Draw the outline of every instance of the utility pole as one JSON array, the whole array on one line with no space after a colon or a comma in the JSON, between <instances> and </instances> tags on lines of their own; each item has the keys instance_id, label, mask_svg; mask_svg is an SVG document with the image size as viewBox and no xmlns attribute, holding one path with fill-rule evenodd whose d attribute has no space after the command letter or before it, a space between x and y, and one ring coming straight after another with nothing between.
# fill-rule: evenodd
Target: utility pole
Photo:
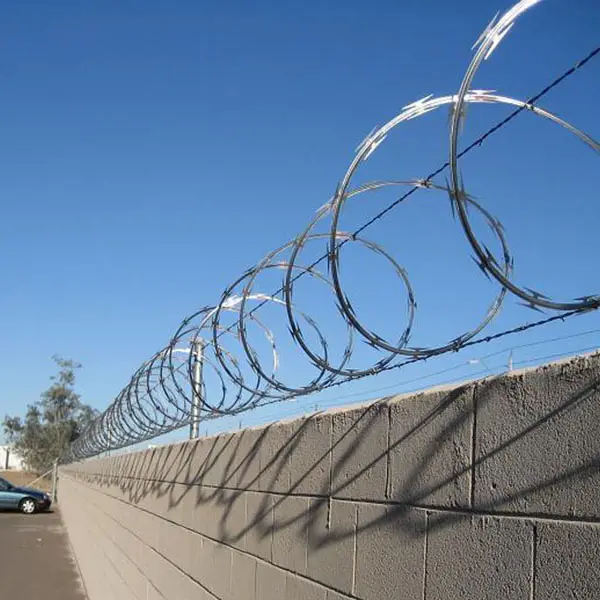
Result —
<instances>
[{"instance_id":1,"label":"utility pole","mask_svg":"<svg viewBox=\"0 0 600 600\"><path fill-rule=\"evenodd\" d=\"M190 427L190 439L196 439L199 435L199 428L202 400L203 370L203 359L205 343L203 339L197 339L193 344L192 353L194 358L193 369L192 392L191 420Z\"/></svg>"},{"instance_id":2,"label":"utility pole","mask_svg":"<svg viewBox=\"0 0 600 600\"><path fill-rule=\"evenodd\" d=\"M513 369L513 351L511 350L509 354L508 361L508 372L511 372Z\"/></svg>"},{"instance_id":3,"label":"utility pole","mask_svg":"<svg viewBox=\"0 0 600 600\"><path fill-rule=\"evenodd\" d=\"M56 502L57 496L57 491L58 469L58 459L55 459L54 463L53 464L53 469L52 486L51 497L53 502Z\"/></svg>"}]
</instances>

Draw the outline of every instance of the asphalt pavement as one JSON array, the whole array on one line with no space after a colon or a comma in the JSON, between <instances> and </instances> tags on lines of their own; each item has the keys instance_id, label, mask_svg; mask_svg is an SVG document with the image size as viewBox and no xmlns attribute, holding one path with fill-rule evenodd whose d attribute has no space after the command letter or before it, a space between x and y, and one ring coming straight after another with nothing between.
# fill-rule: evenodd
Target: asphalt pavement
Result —
<instances>
[{"instance_id":1,"label":"asphalt pavement","mask_svg":"<svg viewBox=\"0 0 600 600\"><path fill-rule=\"evenodd\" d=\"M51 512L27 515L16 512L0 511L0 598L31 600L37 599L50 600L87 600L79 575L77 567L72 555L66 531L61 521L58 509Z\"/></svg>"}]
</instances>

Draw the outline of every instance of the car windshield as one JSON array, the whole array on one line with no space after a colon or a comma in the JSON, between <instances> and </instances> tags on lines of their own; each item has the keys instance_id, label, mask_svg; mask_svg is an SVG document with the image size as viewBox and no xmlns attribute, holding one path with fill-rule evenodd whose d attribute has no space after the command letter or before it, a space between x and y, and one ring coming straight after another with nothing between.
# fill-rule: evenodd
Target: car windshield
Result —
<instances>
[{"instance_id":1,"label":"car windshield","mask_svg":"<svg viewBox=\"0 0 600 600\"><path fill-rule=\"evenodd\" d=\"M0 491L5 491L9 490L12 487L10 483L1 477L0 478Z\"/></svg>"}]
</instances>

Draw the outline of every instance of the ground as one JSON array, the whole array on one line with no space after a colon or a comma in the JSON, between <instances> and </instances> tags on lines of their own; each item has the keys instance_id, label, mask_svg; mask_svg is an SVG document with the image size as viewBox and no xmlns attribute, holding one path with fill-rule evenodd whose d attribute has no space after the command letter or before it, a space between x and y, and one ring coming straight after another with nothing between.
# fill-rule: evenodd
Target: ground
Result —
<instances>
[{"instance_id":1,"label":"ground","mask_svg":"<svg viewBox=\"0 0 600 600\"><path fill-rule=\"evenodd\" d=\"M67 535L57 511L28 515L15 512L0 511L0 530L1 534L0 553L1 592L0 597L9 599L78 600L86 600L76 565L71 554Z\"/></svg>"},{"instance_id":2,"label":"ground","mask_svg":"<svg viewBox=\"0 0 600 600\"><path fill-rule=\"evenodd\" d=\"M17 486L28 486L33 481L38 478L38 474L30 472L10 470L8 471L0 471L0 476ZM52 485L51 478L43 478L33 484L33 487L42 491L49 492Z\"/></svg>"}]
</instances>

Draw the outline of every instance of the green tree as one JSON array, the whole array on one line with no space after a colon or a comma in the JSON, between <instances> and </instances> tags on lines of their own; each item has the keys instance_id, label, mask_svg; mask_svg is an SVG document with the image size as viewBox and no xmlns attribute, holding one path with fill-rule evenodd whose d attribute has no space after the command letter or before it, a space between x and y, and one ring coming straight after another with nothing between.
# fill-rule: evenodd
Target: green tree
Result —
<instances>
[{"instance_id":1,"label":"green tree","mask_svg":"<svg viewBox=\"0 0 600 600\"><path fill-rule=\"evenodd\" d=\"M58 367L58 373L51 377L52 384L35 403L28 405L24 419L14 416L6 416L3 423L4 432L9 443L23 458L29 468L40 473L49 470L56 459L64 456L70 445L81 433L95 415L96 411L82 402L79 395L74 391L75 373L82 365L55 355L53 359Z\"/></svg>"}]
</instances>

